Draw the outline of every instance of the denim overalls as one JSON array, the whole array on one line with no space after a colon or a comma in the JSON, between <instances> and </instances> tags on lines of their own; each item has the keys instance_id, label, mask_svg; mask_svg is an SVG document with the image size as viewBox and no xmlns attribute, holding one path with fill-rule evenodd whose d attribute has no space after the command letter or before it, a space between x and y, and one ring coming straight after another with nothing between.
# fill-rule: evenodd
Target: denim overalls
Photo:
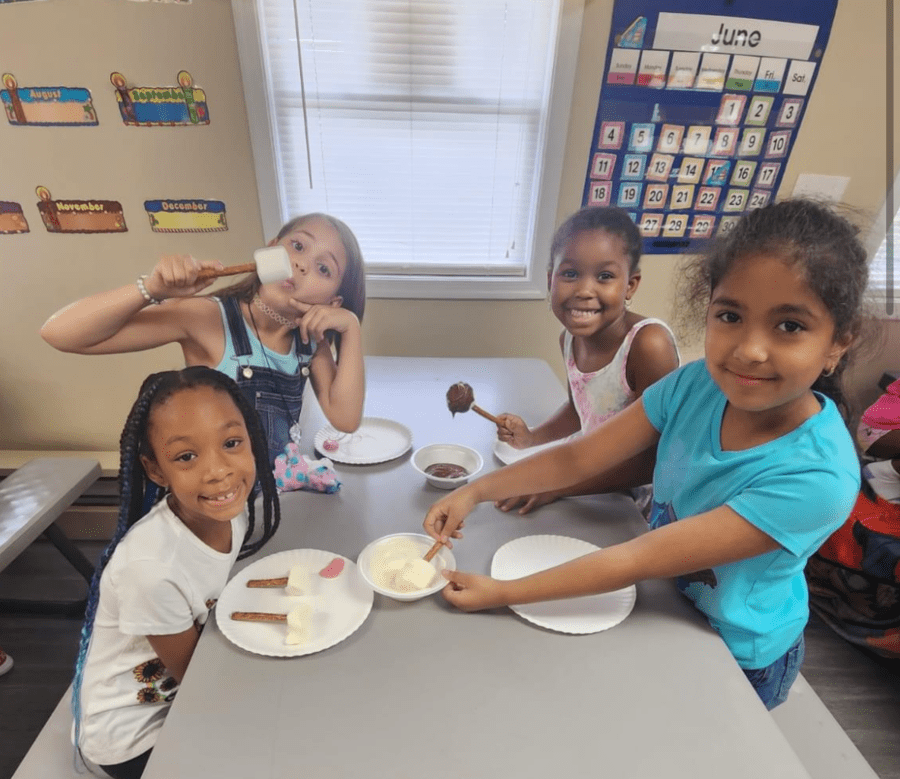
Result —
<instances>
[{"instance_id":1,"label":"denim overalls","mask_svg":"<svg viewBox=\"0 0 900 779\"><path fill-rule=\"evenodd\" d=\"M290 441L290 428L298 420L302 404L302 397L309 371L309 364L316 347L315 343L303 344L298 333L294 332L294 352L284 356L268 349L248 330L237 299L232 296L217 300L222 310L225 330L225 353L217 369L235 379L248 401L257 411L268 442L269 460L271 464Z\"/></svg>"}]
</instances>

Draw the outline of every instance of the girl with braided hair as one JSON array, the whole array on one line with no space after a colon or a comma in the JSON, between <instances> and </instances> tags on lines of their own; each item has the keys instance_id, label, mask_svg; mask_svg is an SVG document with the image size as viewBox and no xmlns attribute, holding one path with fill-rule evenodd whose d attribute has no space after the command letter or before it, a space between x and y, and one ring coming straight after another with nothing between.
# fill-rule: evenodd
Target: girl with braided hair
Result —
<instances>
[{"instance_id":1,"label":"girl with braided hair","mask_svg":"<svg viewBox=\"0 0 900 779\"><path fill-rule=\"evenodd\" d=\"M76 746L81 754L116 779L140 777L210 612L228 579L233 563L258 551L276 532L281 517L275 484L269 465L266 440L256 414L232 379L208 367L195 366L151 375L143 383L138 398L130 412L121 437L120 508L116 533L102 554L89 596L73 686L73 708ZM258 477L262 496L262 530L257 535L254 504ZM164 496L145 513L145 498L159 486Z\"/></svg>"}]
</instances>

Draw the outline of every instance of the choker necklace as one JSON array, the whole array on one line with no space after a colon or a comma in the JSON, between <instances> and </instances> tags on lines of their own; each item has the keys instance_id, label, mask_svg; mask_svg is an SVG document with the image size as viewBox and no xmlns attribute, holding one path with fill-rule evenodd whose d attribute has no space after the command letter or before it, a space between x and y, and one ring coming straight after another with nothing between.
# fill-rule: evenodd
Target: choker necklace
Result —
<instances>
[{"instance_id":1,"label":"choker necklace","mask_svg":"<svg viewBox=\"0 0 900 779\"><path fill-rule=\"evenodd\" d=\"M255 306L272 319L282 325L293 329L298 326L295 320L291 320L279 314L262 301L257 292L254 296L252 301Z\"/></svg>"}]
</instances>

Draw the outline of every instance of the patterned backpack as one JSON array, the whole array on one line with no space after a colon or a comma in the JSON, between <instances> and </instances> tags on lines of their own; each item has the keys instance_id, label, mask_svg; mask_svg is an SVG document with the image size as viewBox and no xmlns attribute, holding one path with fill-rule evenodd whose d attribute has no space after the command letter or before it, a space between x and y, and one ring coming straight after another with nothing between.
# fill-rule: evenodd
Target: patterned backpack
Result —
<instances>
[{"instance_id":1,"label":"patterned backpack","mask_svg":"<svg viewBox=\"0 0 900 779\"><path fill-rule=\"evenodd\" d=\"M849 518L807 562L806 576L809 587L811 609L836 632L848 641L883 657L900 659L900 505L889 502L872 492L872 498L861 492Z\"/></svg>"}]
</instances>

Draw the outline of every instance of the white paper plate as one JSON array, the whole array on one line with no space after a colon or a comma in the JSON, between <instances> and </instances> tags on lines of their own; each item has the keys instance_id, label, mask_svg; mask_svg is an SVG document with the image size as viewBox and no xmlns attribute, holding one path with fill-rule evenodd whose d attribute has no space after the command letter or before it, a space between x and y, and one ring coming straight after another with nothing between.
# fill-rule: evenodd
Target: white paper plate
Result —
<instances>
[{"instance_id":1,"label":"white paper plate","mask_svg":"<svg viewBox=\"0 0 900 779\"><path fill-rule=\"evenodd\" d=\"M632 586L614 592L568 599L510 606L513 611L523 618L544 628L569 634L587 634L603 631L623 621L632 611L636 598L636 586ZM570 537L551 535L534 535L516 539L502 546L494 555L491 568L491 577L503 580L518 578L558 565L601 548L590 543Z\"/></svg>"},{"instance_id":2,"label":"white paper plate","mask_svg":"<svg viewBox=\"0 0 900 779\"><path fill-rule=\"evenodd\" d=\"M348 464L372 464L388 461L399 457L412 447L412 433L405 425L389 419L370 417L365 417L355 433L343 433L330 426L323 427L315 436L314 445L318 452L336 462ZM338 447L335 451L323 447L326 440L338 441Z\"/></svg>"},{"instance_id":3,"label":"white paper plate","mask_svg":"<svg viewBox=\"0 0 900 779\"><path fill-rule=\"evenodd\" d=\"M563 439L524 449L516 449L507 443L497 439L494 444L493 451L496 457L505 464L511 464L534 454L554 447L566 442L569 439Z\"/></svg>"},{"instance_id":4,"label":"white paper plate","mask_svg":"<svg viewBox=\"0 0 900 779\"><path fill-rule=\"evenodd\" d=\"M358 629L370 613L374 597L373 591L363 579L353 561L331 552L311 549L298 549L276 553L252 563L235 575L225 587L216 605L216 618L221 631L233 643L244 650L268 656L289 657L311 654L328 648L344 640ZM302 645L285 644L286 624L277 622L245 622L231 620L230 615L235 611L286 613L301 602L312 602L311 641ZM245 583L251 579L261 579L287 576L292 565L303 565L310 573L311 597L296 598L287 595L284 588L248 588ZM336 558L344 559L344 570L336 577L328 580L318 573Z\"/></svg>"}]
</instances>

